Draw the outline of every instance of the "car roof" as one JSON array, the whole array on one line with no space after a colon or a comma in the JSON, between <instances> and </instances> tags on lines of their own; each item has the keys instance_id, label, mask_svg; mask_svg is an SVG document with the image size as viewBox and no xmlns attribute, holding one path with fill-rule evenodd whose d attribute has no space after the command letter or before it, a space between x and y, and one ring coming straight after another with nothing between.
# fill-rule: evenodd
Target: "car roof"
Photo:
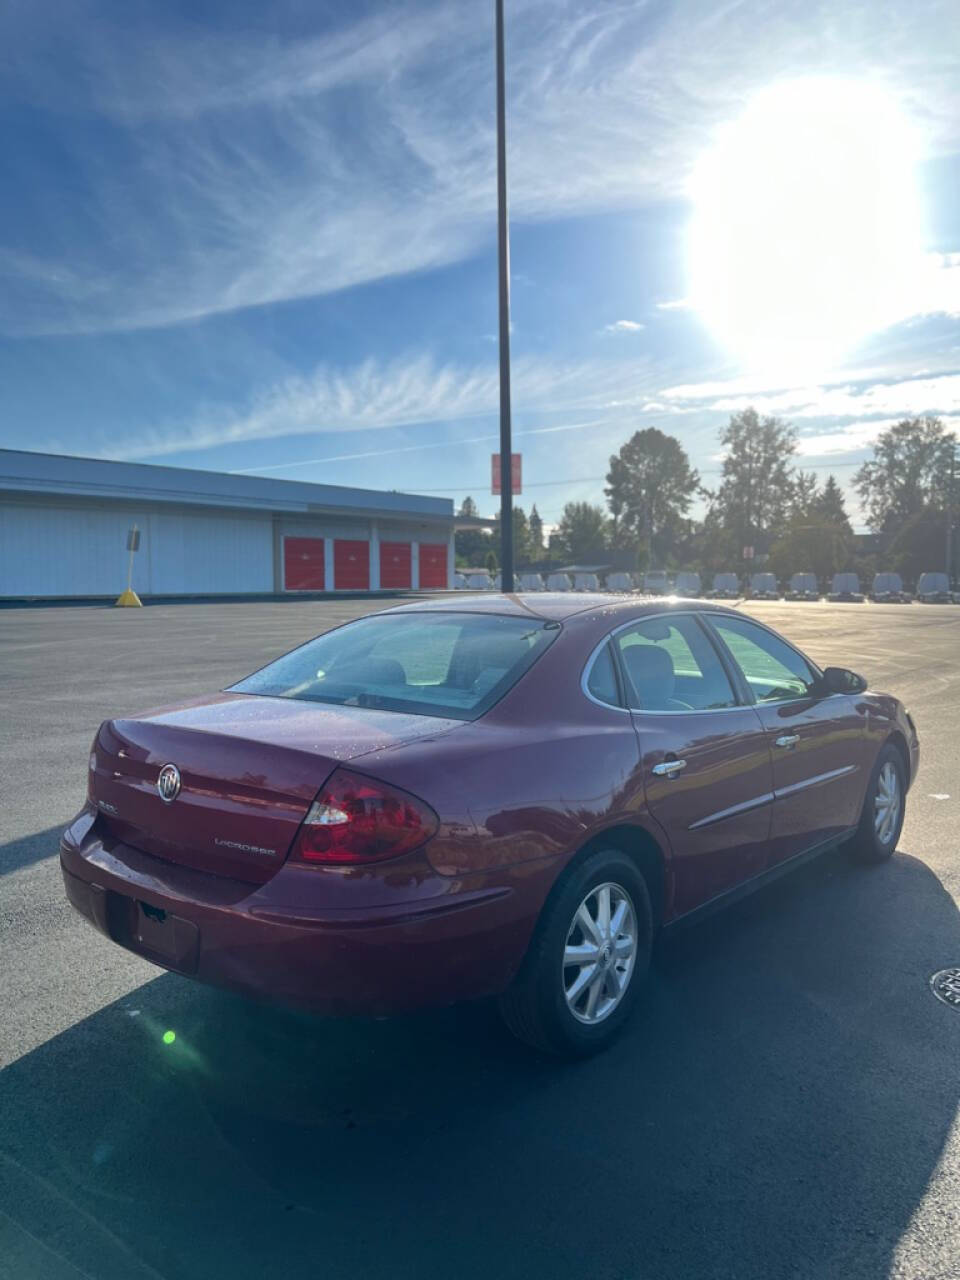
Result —
<instances>
[{"instance_id":1,"label":"car roof","mask_svg":"<svg viewBox=\"0 0 960 1280\"><path fill-rule=\"evenodd\" d=\"M539 618L554 621L600 610L604 612L655 613L676 609L724 612L737 612L727 607L698 599L605 593L571 592L545 592L530 596L513 594L489 593L478 595L457 594L417 601L385 611L390 613L409 612L465 612Z\"/></svg>"}]
</instances>

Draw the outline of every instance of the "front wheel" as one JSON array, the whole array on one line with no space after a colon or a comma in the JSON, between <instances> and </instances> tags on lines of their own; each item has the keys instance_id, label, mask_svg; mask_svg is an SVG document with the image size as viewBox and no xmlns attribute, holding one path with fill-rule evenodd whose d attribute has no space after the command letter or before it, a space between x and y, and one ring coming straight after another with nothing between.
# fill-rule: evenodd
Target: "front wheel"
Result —
<instances>
[{"instance_id":1,"label":"front wheel","mask_svg":"<svg viewBox=\"0 0 960 1280\"><path fill-rule=\"evenodd\" d=\"M650 897L643 877L630 857L616 850L601 850L571 868L546 904L518 978L499 1001L503 1019L514 1034L535 1047L567 1056L585 1056L606 1047L617 1034L634 1007L649 966L653 930Z\"/></svg>"},{"instance_id":2,"label":"front wheel","mask_svg":"<svg viewBox=\"0 0 960 1280\"><path fill-rule=\"evenodd\" d=\"M879 753L867 790L859 826L848 846L851 857L859 863L874 864L887 860L895 850L903 826L906 789L903 763L900 753L892 745L886 745Z\"/></svg>"}]
</instances>

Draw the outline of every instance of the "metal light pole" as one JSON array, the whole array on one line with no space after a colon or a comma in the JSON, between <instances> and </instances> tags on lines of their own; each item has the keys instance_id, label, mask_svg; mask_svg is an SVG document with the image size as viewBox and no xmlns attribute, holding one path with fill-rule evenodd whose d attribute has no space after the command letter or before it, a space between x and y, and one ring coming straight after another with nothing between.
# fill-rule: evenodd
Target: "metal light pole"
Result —
<instances>
[{"instance_id":1,"label":"metal light pole","mask_svg":"<svg viewBox=\"0 0 960 1280\"><path fill-rule=\"evenodd\" d=\"M956 440L951 440L951 452L946 501L946 533L945 556L945 569L948 581L948 591L951 586L952 578L953 540L953 520L955 473L958 445Z\"/></svg>"},{"instance_id":2,"label":"metal light pole","mask_svg":"<svg viewBox=\"0 0 960 1280\"><path fill-rule=\"evenodd\" d=\"M499 378L501 501L501 591L512 592L514 588L511 395L510 388L510 293L509 238L506 177L504 32L504 0L495 0L496 50L497 164L498 218L499 342Z\"/></svg>"}]
</instances>

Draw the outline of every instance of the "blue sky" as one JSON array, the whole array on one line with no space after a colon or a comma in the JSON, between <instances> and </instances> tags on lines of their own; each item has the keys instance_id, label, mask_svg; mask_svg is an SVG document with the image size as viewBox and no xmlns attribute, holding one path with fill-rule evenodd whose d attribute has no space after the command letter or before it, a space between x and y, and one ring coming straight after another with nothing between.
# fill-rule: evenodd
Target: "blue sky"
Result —
<instances>
[{"instance_id":1,"label":"blue sky","mask_svg":"<svg viewBox=\"0 0 960 1280\"><path fill-rule=\"evenodd\" d=\"M0 16L3 199L0 203L0 445L354 484L474 496L490 512L489 457L497 433L495 215L491 4L475 0L172 3L13 0ZM600 499L609 454L635 429L654 424L679 436L709 484L719 466L717 432L730 412L751 403L798 425L803 463L847 482L880 427L908 413L933 412L960 424L960 62L952 3L919 2L631 3L626 0L507 0L516 446L524 451L525 505L535 500L549 523L571 498ZM824 76L881 87L914 130L926 266L915 297L811 375L747 366L689 300L690 176L720 130L771 84Z\"/></svg>"}]
</instances>

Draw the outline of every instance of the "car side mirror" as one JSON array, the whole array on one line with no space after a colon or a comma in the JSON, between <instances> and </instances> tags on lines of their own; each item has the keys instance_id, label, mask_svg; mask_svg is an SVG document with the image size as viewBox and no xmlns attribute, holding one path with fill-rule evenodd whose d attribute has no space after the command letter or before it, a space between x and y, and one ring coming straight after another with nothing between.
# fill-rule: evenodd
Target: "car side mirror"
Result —
<instances>
[{"instance_id":1,"label":"car side mirror","mask_svg":"<svg viewBox=\"0 0 960 1280\"><path fill-rule=\"evenodd\" d=\"M865 692L867 688L867 682L864 677L848 669L837 667L828 667L823 672L820 684L824 692L830 694L857 694Z\"/></svg>"}]
</instances>

